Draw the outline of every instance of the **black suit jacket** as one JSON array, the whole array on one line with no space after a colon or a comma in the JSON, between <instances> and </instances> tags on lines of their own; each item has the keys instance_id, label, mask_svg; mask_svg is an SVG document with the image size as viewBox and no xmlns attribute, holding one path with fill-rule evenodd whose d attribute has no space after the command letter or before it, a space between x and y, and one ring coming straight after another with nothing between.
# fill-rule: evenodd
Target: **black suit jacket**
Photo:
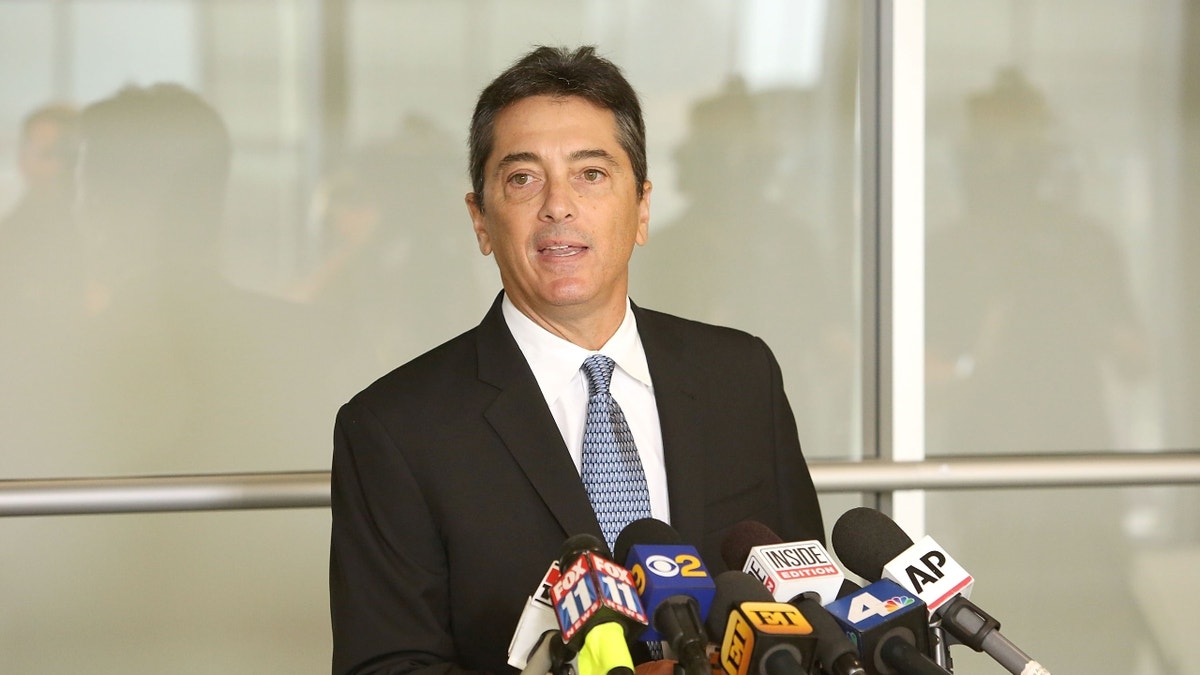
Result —
<instances>
[{"instance_id":1,"label":"black suit jacket","mask_svg":"<svg viewBox=\"0 0 1200 675\"><path fill-rule=\"evenodd\" d=\"M499 296L481 325L382 377L342 407L338 414L334 440L330 585L335 673L451 672L459 669L508 672L506 649L524 604L568 536L585 532L600 536L600 530L577 471L533 375L502 317ZM672 526L699 551L713 575L724 569L719 548L730 527L742 519L760 520L786 540L825 539L819 508L775 358L761 339L739 332L633 307L650 370L662 431Z\"/></svg>"}]
</instances>

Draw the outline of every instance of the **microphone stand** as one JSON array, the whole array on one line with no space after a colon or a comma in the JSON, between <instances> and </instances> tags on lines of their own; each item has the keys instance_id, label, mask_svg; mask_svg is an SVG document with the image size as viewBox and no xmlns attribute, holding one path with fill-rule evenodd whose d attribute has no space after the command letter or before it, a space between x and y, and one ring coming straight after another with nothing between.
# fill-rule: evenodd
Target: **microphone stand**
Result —
<instances>
[{"instance_id":1,"label":"microphone stand","mask_svg":"<svg viewBox=\"0 0 1200 675\"><path fill-rule=\"evenodd\" d=\"M952 673L952 659L950 653L950 644L948 640L949 636L942 625L941 617L936 614L929 619L931 646L933 653L935 664Z\"/></svg>"}]
</instances>

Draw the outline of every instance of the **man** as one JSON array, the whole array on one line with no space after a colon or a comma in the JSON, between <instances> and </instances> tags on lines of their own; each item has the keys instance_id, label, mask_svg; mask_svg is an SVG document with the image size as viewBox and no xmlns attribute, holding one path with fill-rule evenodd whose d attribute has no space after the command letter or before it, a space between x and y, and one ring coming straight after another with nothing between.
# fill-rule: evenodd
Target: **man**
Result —
<instances>
[{"instance_id":1,"label":"man","mask_svg":"<svg viewBox=\"0 0 1200 675\"><path fill-rule=\"evenodd\" d=\"M66 104L49 104L27 114L21 126L17 165L24 187L21 197L11 210L0 219L0 322L30 337L33 345L71 329L82 294L81 247L72 216L75 163L78 145L78 111Z\"/></svg>"},{"instance_id":2,"label":"man","mask_svg":"<svg viewBox=\"0 0 1200 675\"><path fill-rule=\"evenodd\" d=\"M7 228L7 221L22 214L24 210L52 209L55 214L69 207L73 198L73 175L78 144L78 112L74 107L64 104L49 104L33 110L24 119L21 126L17 165L25 190L18 204L0 223L0 232Z\"/></svg>"},{"instance_id":3,"label":"man","mask_svg":"<svg viewBox=\"0 0 1200 675\"><path fill-rule=\"evenodd\" d=\"M821 516L775 359L761 340L737 331L699 324L634 306L627 296L628 264L634 246L647 240L651 185L646 178L645 133L637 96L616 67L587 47L574 51L540 47L517 62L482 92L471 125L470 160L473 191L466 199L480 251L495 256L504 289L480 325L383 377L340 409L335 431L330 585L335 673L506 671L506 648L524 604L568 535L612 535L589 501L587 444L589 382L580 365L597 352L615 360L611 389L628 422L649 496L648 514L670 522L700 553L714 574L722 569L719 548L731 525L748 517L765 523L786 539L824 537Z\"/></svg>"}]
</instances>

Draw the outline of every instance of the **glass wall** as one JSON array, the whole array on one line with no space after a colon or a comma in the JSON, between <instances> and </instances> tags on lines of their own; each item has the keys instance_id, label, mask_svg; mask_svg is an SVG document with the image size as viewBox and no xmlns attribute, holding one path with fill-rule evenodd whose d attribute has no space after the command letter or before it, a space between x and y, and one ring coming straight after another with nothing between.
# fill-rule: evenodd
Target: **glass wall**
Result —
<instances>
[{"instance_id":1,"label":"glass wall","mask_svg":"<svg viewBox=\"0 0 1200 675\"><path fill-rule=\"evenodd\" d=\"M1191 262L1200 252L1195 217L1197 88L1196 11L1193 3L1165 0L1139 3L1081 0L959 2L931 0L926 4L927 101L927 451L929 455L1029 454L1200 449L1200 364L1192 347L1200 338L1200 277ZM1184 631L1198 627L1174 597L1195 597L1195 587L1173 572L1200 563L1199 490L1192 488L998 491L928 495L928 528L978 579L976 597L1002 621L1006 633L1055 672L1196 673L1184 658ZM995 672L985 659L955 672Z\"/></svg>"},{"instance_id":2,"label":"glass wall","mask_svg":"<svg viewBox=\"0 0 1200 675\"><path fill-rule=\"evenodd\" d=\"M638 304L755 331L776 349L808 457L857 459L861 364L855 123L860 21L855 3L712 0L701 2L402 1L232 0L29 0L0 7L0 278L0 478L325 469L335 408L377 376L477 323L500 287L492 261L479 256L466 212L465 132L475 96L487 81L535 43L594 43L624 69L644 99L654 191L650 244L635 253L632 297ZM327 511L305 511L11 519L0 521L0 651L5 665L19 671L327 673L330 650L326 598ZM854 499L825 498L828 524Z\"/></svg>"},{"instance_id":3,"label":"glass wall","mask_svg":"<svg viewBox=\"0 0 1200 675\"><path fill-rule=\"evenodd\" d=\"M28 0L0 4L0 478L325 469L336 406L382 373L477 323L500 286L492 261L478 255L466 212L465 129L478 89L531 45L594 43L623 67L645 102L653 195L650 244L634 253L631 295L638 304L759 333L777 351L808 458L860 460L864 363L861 245L873 225L859 223L857 100L862 19L859 3L773 0L551 2L547 0ZM1200 274L1190 262L1200 250L1200 196L1200 43L1198 10L1180 0L1128 3L1111 0L926 0L926 381L925 402L929 457L1200 449L1200 360L1189 347L1200 339ZM308 511L0 519L0 661L13 671L327 673L330 652L325 579L329 513ZM926 495L927 530L979 579L973 598L1002 621L1004 633L1056 672L1187 673L1186 638L1198 625L1184 610L1200 555L1200 488L935 491ZM996 672L991 659L955 648L956 673ZM827 526L859 498L823 495Z\"/></svg>"}]
</instances>

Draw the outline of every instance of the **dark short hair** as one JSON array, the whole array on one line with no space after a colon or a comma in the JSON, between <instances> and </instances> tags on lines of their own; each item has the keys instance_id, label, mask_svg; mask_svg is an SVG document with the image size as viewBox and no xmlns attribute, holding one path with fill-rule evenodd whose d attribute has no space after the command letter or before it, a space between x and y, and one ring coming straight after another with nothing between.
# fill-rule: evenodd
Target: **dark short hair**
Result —
<instances>
[{"instance_id":1,"label":"dark short hair","mask_svg":"<svg viewBox=\"0 0 1200 675\"><path fill-rule=\"evenodd\" d=\"M83 110L81 124L87 155L85 166L89 178L108 186L132 190L144 198L169 197L177 208L186 209L198 200L205 203L217 200L223 192L230 168L231 144L227 128L218 113L198 94L178 84L159 83L147 87L127 86L110 97L90 105Z\"/></svg>"},{"instance_id":2,"label":"dark short hair","mask_svg":"<svg viewBox=\"0 0 1200 675\"><path fill-rule=\"evenodd\" d=\"M616 65L597 54L595 46L583 46L573 50L563 47L539 46L521 58L489 84L481 93L473 113L469 135L469 168L473 191L482 198L485 166L494 144L494 129L496 117L506 107L523 99L536 96L568 97L577 96L614 113L618 141L629 157L633 169L637 192L640 198L647 176L645 126L637 94Z\"/></svg>"},{"instance_id":3,"label":"dark short hair","mask_svg":"<svg viewBox=\"0 0 1200 675\"><path fill-rule=\"evenodd\" d=\"M217 111L198 94L176 83L159 83L147 87L127 86L108 98L87 106L81 116L81 130L85 153L81 175L87 207L103 209L122 203L149 220L175 223L175 230L157 234L164 242L181 249L191 245L215 246L231 161L231 141L227 127Z\"/></svg>"}]
</instances>

